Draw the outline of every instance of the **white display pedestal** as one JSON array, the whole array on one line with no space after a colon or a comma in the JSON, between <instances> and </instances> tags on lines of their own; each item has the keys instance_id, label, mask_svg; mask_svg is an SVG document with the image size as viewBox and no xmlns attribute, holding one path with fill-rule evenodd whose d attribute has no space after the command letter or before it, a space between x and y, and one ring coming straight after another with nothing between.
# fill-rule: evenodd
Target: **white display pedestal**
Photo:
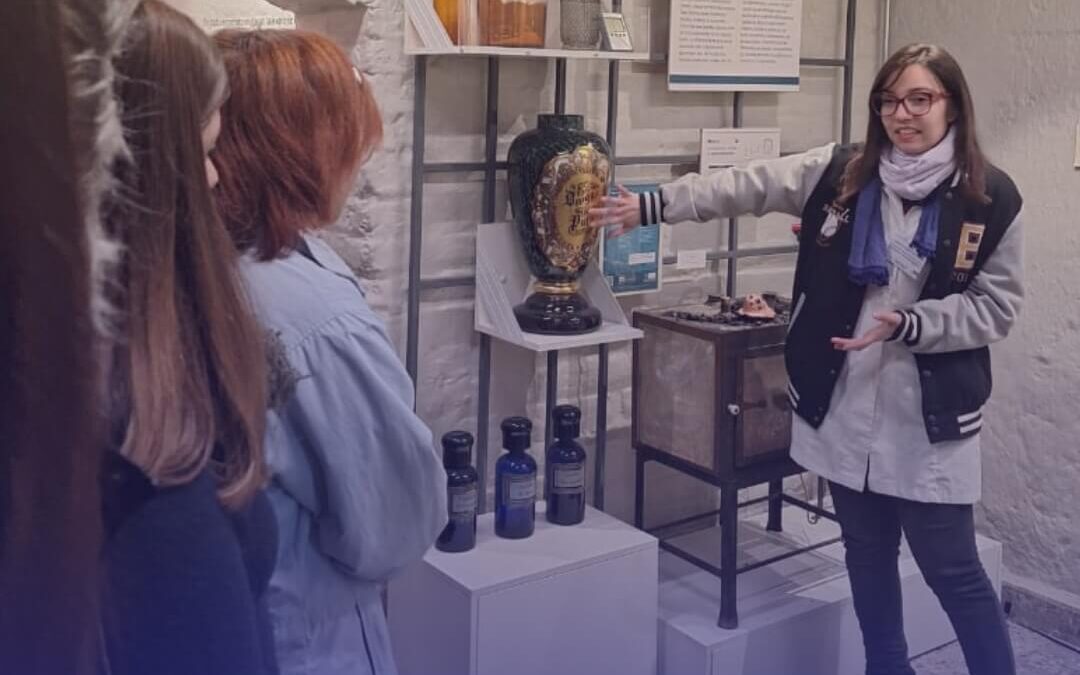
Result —
<instances>
[{"instance_id":1,"label":"white display pedestal","mask_svg":"<svg viewBox=\"0 0 1080 675\"><path fill-rule=\"evenodd\" d=\"M661 556L660 618L659 635L660 672L665 675L863 675L865 666L861 637L852 604L850 588L843 560L843 545L839 543L740 575L738 586L739 629L725 630L716 626L720 595L720 579L668 554ZM904 598L905 624L910 656L914 657L955 640L955 635L935 596L923 580L906 545L901 550L900 568ZM783 513L784 533L766 532L763 517L742 522L739 537L739 566L791 549L782 540L805 545L835 537L840 533L837 525L826 520L810 526L803 511L788 506ZM719 555L719 531L708 529L677 538L680 545L709 560ZM1001 544L978 536L978 551L988 574L1000 594Z\"/></svg>"},{"instance_id":2,"label":"white display pedestal","mask_svg":"<svg viewBox=\"0 0 1080 675\"><path fill-rule=\"evenodd\" d=\"M433 549L422 560L392 582L389 589L389 622L396 661L401 675L656 675L656 657L658 550L656 539L590 507L582 524L566 528L545 522L542 502L537 507L536 532L529 539L509 540L494 537L493 513L479 516L476 548L466 553L447 554Z\"/></svg>"}]
</instances>

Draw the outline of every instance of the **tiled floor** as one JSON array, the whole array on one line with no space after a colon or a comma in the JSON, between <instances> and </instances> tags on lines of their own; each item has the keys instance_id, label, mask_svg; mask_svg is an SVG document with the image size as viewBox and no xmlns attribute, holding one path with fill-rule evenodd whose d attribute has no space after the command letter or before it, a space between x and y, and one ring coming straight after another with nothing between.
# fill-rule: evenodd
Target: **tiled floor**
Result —
<instances>
[{"instance_id":1,"label":"tiled floor","mask_svg":"<svg viewBox=\"0 0 1080 675\"><path fill-rule=\"evenodd\" d=\"M1080 675L1080 653L1047 639L1036 633L1014 624L1010 628L1016 658L1018 675ZM956 642L917 658L912 663L919 675L963 675L967 673L961 651Z\"/></svg>"}]
</instances>

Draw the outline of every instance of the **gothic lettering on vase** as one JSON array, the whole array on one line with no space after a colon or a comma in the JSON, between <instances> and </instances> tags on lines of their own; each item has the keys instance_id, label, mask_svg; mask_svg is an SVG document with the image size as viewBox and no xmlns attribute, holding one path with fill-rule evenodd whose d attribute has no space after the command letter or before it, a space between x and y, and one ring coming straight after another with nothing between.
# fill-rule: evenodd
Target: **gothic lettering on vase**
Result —
<instances>
[{"instance_id":1,"label":"gothic lettering on vase","mask_svg":"<svg viewBox=\"0 0 1080 675\"><path fill-rule=\"evenodd\" d=\"M610 161L590 144L585 144L571 152L558 155L549 161L537 186L532 204L532 211L538 247L547 254L552 264L569 272L576 272L586 264L593 252L600 231L588 225L588 211L593 205L598 204L608 184Z\"/></svg>"},{"instance_id":2,"label":"gothic lettering on vase","mask_svg":"<svg viewBox=\"0 0 1080 675\"><path fill-rule=\"evenodd\" d=\"M600 232L588 224L588 212L607 194L612 174L610 151L603 138L583 129L583 118L578 115L540 115L537 129L520 134L511 145L508 155L508 174L512 210L527 262L536 281L526 301L513 308L520 327L527 332L546 334L579 334L598 329L602 323L601 313L579 291L579 280L596 251Z\"/></svg>"}]
</instances>

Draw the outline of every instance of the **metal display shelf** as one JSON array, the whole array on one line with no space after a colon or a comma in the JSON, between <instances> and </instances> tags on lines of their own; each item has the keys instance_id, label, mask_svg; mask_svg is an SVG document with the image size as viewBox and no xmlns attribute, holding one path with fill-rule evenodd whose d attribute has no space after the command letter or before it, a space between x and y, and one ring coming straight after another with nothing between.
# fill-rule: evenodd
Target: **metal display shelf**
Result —
<instances>
[{"instance_id":1,"label":"metal display shelf","mask_svg":"<svg viewBox=\"0 0 1080 675\"><path fill-rule=\"evenodd\" d=\"M425 158L428 54L415 54L413 153L412 157L406 367L416 386L419 364L419 339L421 294L424 290L474 285L475 276L423 276L421 257L424 223L423 202L425 181L428 175L453 172L480 172L484 178L482 219L485 224L496 221L496 175L507 168L505 159L497 157L498 130L497 126L501 58L554 58L556 78L553 109L557 113L566 113L566 58L592 58L609 60L608 76L606 138L617 166L638 165L672 165L698 162L697 155L619 157L617 139L618 97L621 60L636 60L640 56L634 53L590 52L567 53L563 50L517 50L469 47L454 49L451 53L487 56L487 81L484 142L484 160L475 162L427 162ZM480 333L476 461L479 477L481 510L486 507L486 477L488 463L492 349L492 335ZM604 509L604 471L607 437L607 416L609 344L596 345L598 359L596 431L593 503L597 509ZM846 45L843 58L802 58L799 63L805 67L834 67L843 69L842 143L850 140L854 56L855 0L848 0ZM727 251L712 252L710 259L727 261L726 294L735 296L739 260L795 251L795 247L740 248L738 244L738 217L728 220ZM545 413L548 421L556 404L559 350L547 351L547 384ZM743 126L743 94L735 91L733 98L733 127ZM622 11L622 0L613 0L613 12ZM546 445L550 440L552 424L548 423Z\"/></svg>"}]
</instances>

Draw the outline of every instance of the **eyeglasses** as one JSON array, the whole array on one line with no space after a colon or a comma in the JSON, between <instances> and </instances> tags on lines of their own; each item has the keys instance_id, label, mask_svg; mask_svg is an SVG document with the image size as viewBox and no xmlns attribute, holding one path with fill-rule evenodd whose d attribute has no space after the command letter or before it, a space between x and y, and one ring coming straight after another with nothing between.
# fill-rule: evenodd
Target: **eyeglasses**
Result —
<instances>
[{"instance_id":1,"label":"eyeglasses","mask_svg":"<svg viewBox=\"0 0 1080 675\"><path fill-rule=\"evenodd\" d=\"M885 93L875 93L871 98L871 107L876 114L883 117L894 115L902 104L909 114L916 117L925 115L929 112L935 101L949 98L949 94L927 91L915 91L901 98Z\"/></svg>"}]
</instances>

